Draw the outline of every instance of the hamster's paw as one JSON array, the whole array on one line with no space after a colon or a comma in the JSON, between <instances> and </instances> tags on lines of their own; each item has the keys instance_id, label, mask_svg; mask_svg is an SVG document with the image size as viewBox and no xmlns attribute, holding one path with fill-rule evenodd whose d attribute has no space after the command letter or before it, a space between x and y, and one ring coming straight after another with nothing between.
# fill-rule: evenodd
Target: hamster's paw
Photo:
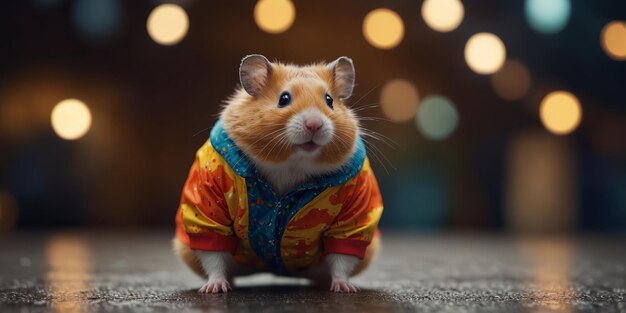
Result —
<instances>
[{"instance_id":1,"label":"hamster's paw","mask_svg":"<svg viewBox=\"0 0 626 313\"><path fill-rule=\"evenodd\" d=\"M358 291L357 287L347 280L341 279L333 279L331 283L330 291L340 293L345 293L343 292L349 293Z\"/></svg>"},{"instance_id":2,"label":"hamster's paw","mask_svg":"<svg viewBox=\"0 0 626 313\"><path fill-rule=\"evenodd\" d=\"M200 293L218 293L222 292L225 293L232 289L228 280L224 279L216 279L214 280L210 280L205 284L197 291Z\"/></svg>"}]
</instances>

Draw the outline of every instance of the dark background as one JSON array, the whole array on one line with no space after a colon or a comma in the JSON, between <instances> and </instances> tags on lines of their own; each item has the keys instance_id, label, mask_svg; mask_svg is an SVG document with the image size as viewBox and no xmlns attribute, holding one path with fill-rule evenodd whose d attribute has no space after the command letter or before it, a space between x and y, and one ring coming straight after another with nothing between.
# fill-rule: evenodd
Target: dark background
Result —
<instances>
[{"instance_id":1,"label":"dark background","mask_svg":"<svg viewBox=\"0 0 626 313\"><path fill-rule=\"evenodd\" d=\"M439 93L453 100L460 114L459 128L445 141L430 141L419 133L414 122L366 121L365 126L397 141L398 148L374 141L389 160L389 164L373 161L386 205L381 224L383 228L421 230L456 229L524 229L529 223L517 222L509 196L512 187L532 184L509 175L515 139L530 134L563 152L552 159L555 164L569 163L564 177L549 177L555 184L572 185L572 189L547 188L541 195L547 200L569 199L551 222L542 230L597 231L625 231L626 223L626 63L610 59L600 47L600 31L609 20L626 19L626 2L572 0L572 15L564 31L551 35L539 34L529 27L524 16L524 1L464 1L465 17L459 28L449 33L438 33L427 27L420 14L421 1L295 1L296 19L290 29L277 35L262 32L253 20L254 1L179 1L189 15L190 27L186 37L175 46L161 46L147 36L146 20L157 1L112 1L32 0L3 2L0 11L0 167L0 224L5 229L35 226L172 226L180 192L195 152L205 140L223 101L238 84L238 65L243 55L260 52L269 58L296 63L309 63L347 55L355 61L358 82L353 99L364 97L356 106L378 103L382 84L399 77L414 83L421 97ZM504 101L493 92L488 77L471 72L462 56L466 41L472 34L485 31L497 34L507 45L507 58L520 60L528 67L533 81L529 93L519 101ZM539 102L550 90L569 90L580 99L583 109L583 121L573 133L563 136L551 135L542 125L538 115ZM391 50L377 50L364 39L361 29L364 15L381 6L398 12L406 25L402 44ZM85 136L72 142L59 138L50 127L50 113L56 104L66 98L79 98L90 107L93 125ZM110 23L107 29L85 32L79 21L103 18ZM528 207L531 220L542 221L544 212ZM379 108L361 111L361 115L383 117Z\"/></svg>"}]
</instances>

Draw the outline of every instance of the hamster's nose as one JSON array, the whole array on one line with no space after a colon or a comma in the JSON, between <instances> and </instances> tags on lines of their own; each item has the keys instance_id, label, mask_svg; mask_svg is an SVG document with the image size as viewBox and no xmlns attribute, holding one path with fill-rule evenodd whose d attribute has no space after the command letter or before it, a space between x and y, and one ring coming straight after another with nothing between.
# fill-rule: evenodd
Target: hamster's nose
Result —
<instances>
[{"instance_id":1,"label":"hamster's nose","mask_svg":"<svg viewBox=\"0 0 626 313\"><path fill-rule=\"evenodd\" d=\"M314 133L318 131L322 126L323 125L323 121L320 118L316 117L312 117L307 119L306 119L304 125L305 123L306 128L312 133Z\"/></svg>"}]
</instances>

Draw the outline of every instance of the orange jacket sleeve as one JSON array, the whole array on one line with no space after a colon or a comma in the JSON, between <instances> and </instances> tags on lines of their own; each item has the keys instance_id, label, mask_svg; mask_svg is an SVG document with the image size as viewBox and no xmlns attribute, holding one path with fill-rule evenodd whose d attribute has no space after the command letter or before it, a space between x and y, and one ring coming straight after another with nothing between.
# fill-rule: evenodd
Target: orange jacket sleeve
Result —
<instances>
[{"instance_id":1,"label":"orange jacket sleeve","mask_svg":"<svg viewBox=\"0 0 626 313\"><path fill-rule=\"evenodd\" d=\"M233 178L225 172L226 163L208 143L200 149L190 171L184 186L176 219L177 229L177 237L193 249L211 251L229 251L234 252L237 246L238 240L232 229L233 220L224 195L233 189Z\"/></svg>"},{"instance_id":2,"label":"orange jacket sleeve","mask_svg":"<svg viewBox=\"0 0 626 313\"><path fill-rule=\"evenodd\" d=\"M342 210L324 234L324 254L333 253L352 255L363 259L367 247L377 232L377 225L383 210L383 205L382 200L376 179L369 165L369 161L366 159L362 169L356 176L342 186L337 194L345 194L343 201Z\"/></svg>"}]
</instances>

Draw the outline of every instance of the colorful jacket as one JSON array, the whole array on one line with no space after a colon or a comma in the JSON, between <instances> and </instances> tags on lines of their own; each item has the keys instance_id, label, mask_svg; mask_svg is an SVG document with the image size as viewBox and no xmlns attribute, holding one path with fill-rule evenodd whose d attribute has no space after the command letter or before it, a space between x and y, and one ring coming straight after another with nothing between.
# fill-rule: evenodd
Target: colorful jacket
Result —
<instances>
[{"instance_id":1,"label":"colorful jacket","mask_svg":"<svg viewBox=\"0 0 626 313\"><path fill-rule=\"evenodd\" d=\"M322 261L325 254L340 253L363 258L366 249L377 231L377 225L383 210L382 200L377 183L365 154L365 146L359 137L355 151L349 162L336 172L302 184L282 196L276 194L248 159L229 137L218 121L211 132L210 138L198 151L184 187L176 219L176 237L193 249L212 251L231 251L236 262L242 265L270 271L284 275L305 269Z\"/></svg>"}]
</instances>

